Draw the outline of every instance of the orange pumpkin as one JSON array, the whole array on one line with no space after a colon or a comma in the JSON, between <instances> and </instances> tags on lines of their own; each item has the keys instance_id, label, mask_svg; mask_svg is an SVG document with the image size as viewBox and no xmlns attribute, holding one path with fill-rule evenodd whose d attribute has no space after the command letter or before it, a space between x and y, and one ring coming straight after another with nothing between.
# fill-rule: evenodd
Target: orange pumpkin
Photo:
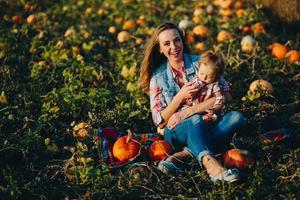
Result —
<instances>
[{"instance_id":1,"label":"orange pumpkin","mask_svg":"<svg viewBox=\"0 0 300 200\"><path fill-rule=\"evenodd\" d=\"M223 157L224 159L224 163L225 167L230 168L235 167L233 168L243 169L250 168L253 166L254 162L254 158L252 154L248 151L247 150L235 149L231 149L225 153Z\"/></svg>"},{"instance_id":2,"label":"orange pumpkin","mask_svg":"<svg viewBox=\"0 0 300 200\"><path fill-rule=\"evenodd\" d=\"M108 30L109 33L114 34L116 31L116 27L114 26L110 26Z\"/></svg>"},{"instance_id":3,"label":"orange pumpkin","mask_svg":"<svg viewBox=\"0 0 300 200\"><path fill-rule=\"evenodd\" d=\"M146 25L146 22L144 18L140 16L140 18L135 20L135 22L137 25L142 27Z\"/></svg>"},{"instance_id":4,"label":"orange pumpkin","mask_svg":"<svg viewBox=\"0 0 300 200\"><path fill-rule=\"evenodd\" d=\"M235 13L230 9L220 9L219 12L220 15L224 17L224 16L229 17L230 17Z\"/></svg>"},{"instance_id":5,"label":"orange pumpkin","mask_svg":"<svg viewBox=\"0 0 300 200\"><path fill-rule=\"evenodd\" d=\"M276 57L278 60L282 60L284 59L287 52L288 52L288 48L285 46L279 43L274 43L270 46L272 50L272 55Z\"/></svg>"},{"instance_id":6,"label":"orange pumpkin","mask_svg":"<svg viewBox=\"0 0 300 200\"><path fill-rule=\"evenodd\" d=\"M141 146L134 136L127 135L120 138L114 143L113 148L113 154L116 159L123 163L130 161L137 157L140 153L141 149Z\"/></svg>"},{"instance_id":7,"label":"orange pumpkin","mask_svg":"<svg viewBox=\"0 0 300 200\"><path fill-rule=\"evenodd\" d=\"M193 13L194 16L198 16L202 14L204 11L204 9L202 8L196 8Z\"/></svg>"},{"instance_id":8,"label":"orange pumpkin","mask_svg":"<svg viewBox=\"0 0 300 200\"><path fill-rule=\"evenodd\" d=\"M123 18L121 17L117 17L119 18L115 18L114 21L116 24L121 24L123 22Z\"/></svg>"},{"instance_id":9,"label":"orange pumpkin","mask_svg":"<svg viewBox=\"0 0 300 200\"><path fill-rule=\"evenodd\" d=\"M152 161L159 161L165 158L174 153L174 151L171 144L168 142L164 140L158 140L154 142L153 142L150 147L149 150L149 155Z\"/></svg>"},{"instance_id":10,"label":"orange pumpkin","mask_svg":"<svg viewBox=\"0 0 300 200\"><path fill-rule=\"evenodd\" d=\"M193 32L189 32L186 34L186 38L188 42L195 42L195 34Z\"/></svg>"},{"instance_id":11,"label":"orange pumpkin","mask_svg":"<svg viewBox=\"0 0 300 200\"><path fill-rule=\"evenodd\" d=\"M251 26L253 32L255 33L253 34L259 35L257 34L265 33L265 29L264 25L260 22L258 22Z\"/></svg>"},{"instance_id":12,"label":"orange pumpkin","mask_svg":"<svg viewBox=\"0 0 300 200\"><path fill-rule=\"evenodd\" d=\"M142 44L143 40L142 38L138 37L135 38L135 43L138 44Z\"/></svg>"},{"instance_id":13,"label":"orange pumpkin","mask_svg":"<svg viewBox=\"0 0 300 200\"><path fill-rule=\"evenodd\" d=\"M192 19L192 21L196 24L198 24L202 22L202 19L198 16L194 16Z\"/></svg>"},{"instance_id":14,"label":"orange pumpkin","mask_svg":"<svg viewBox=\"0 0 300 200\"><path fill-rule=\"evenodd\" d=\"M242 8L238 9L237 8L236 12L235 12L237 17L240 18L244 16L245 12L246 11Z\"/></svg>"},{"instance_id":15,"label":"orange pumpkin","mask_svg":"<svg viewBox=\"0 0 300 200\"><path fill-rule=\"evenodd\" d=\"M219 0L219 4L221 8L226 9L232 6L233 2L234 4L233 0L221 0L220 2Z\"/></svg>"},{"instance_id":16,"label":"orange pumpkin","mask_svg":"<svg viewBox=\"0 0 300 200\"><path fill-rule=\"evenodd\" d=\"M241 1L237 1L234 3L234 7L237 9L241 9L243 6L243 2Z\"/></svg>"},{"instance_id":17,"label":"orange pumpkin","mask_svg":"<svg viewBox=\"0 0 300 200\"><path fill-rule=\"evenodd\" d=\"M97 11L98 16L99 15L102 15L106 13L106 10L102 8L99 8Z\"/></svg>"},{"instance_id":18,"label":"orange pumpkin","mask_svg":"<svg viewBox=\"0 0 300 200\"><path fill-rule=\"evenodd\" d=\"M291 50L287 52L285 56L285 58L286 58L288 62L293 63L300 61L300 52L299 52L296 50Z\"/></svg>"},{"instance_id":19,"label":"orange pumpkin","mask_svg":"<svg viewBox=\"0 0 300 200\"><path fill-rule=\"evenodd\" d=\"M28 10L33 6L28 2L26 2L23 7L24 7L24 10Z\"/></svg>"},{"instance_id":20,"label":"orange pumpkin","mask_svg":"<svg viewBox=\"0 0 300 200\"><path fill-rule=\"evenodd\" d=\"M36 19L34 15L32 14L33 15L29 15L27 18L27 23L32 24L36 21Z\"/></svg>"},{"instance_id":21,"label":"orange pumpkin","mask_svg":"<svg viewBox=\"0 0 300 200\"><path fill-rule=\"evenodd\" d=\"M135 26L135 22L131 20L127 20L129 21L125 21L122 27L123 30L130 30L134 28Z\"/></svg>"},{"instance_id":22,"label":"orange pumpkin","mask_svg":"<svg viewBox=\"0 0 300 200\"><path fill-rule=\"evenodd\" d=\"M91 7L87 7L89 8L86 8L85 13L87 14L91 14L93 10Z\"/></svg>"},{"instance_id":23,"label":"orange pumpkin","mask_svg":"<svg viewBox=\"0 0 300 200\"><path fill-rule=\"evenodd\" d=\"M217 35L217 41L219 42L223 42L227 40L233 39L233 34L230 32L225 30L221 30Z\"/></svg>"},{"instance_id":24,"label":"orange pumpkin","mask_svg":"<svg viewBox=\"0 0 300 200\"><path fill-rule=\"evenodd\" d=\"M17 24L22 22L23 20L22 16L18 15L16 15L12 17L12 21Z\"/></svg>"},{"instance_id":25,"label":"orange pumpkin","mask_svg":"<svg viewBox=\"0 0 300 200\"><path fill-rule=\"evenodd\" d=\"M202 51L206 50L207 48L204 42L199 42L195 45L195 49L196 49L201 52Z\"/></svg>"},{"instance_id":26,"label":"orange pumpkin","mask_svg":"<svg viewBox=\"0 0 300 200\"><path fill-rule=\"evenodd\" d=\"M131 36L130 35L127 31L122 31L118 33L117 38L118 42L122 43L128 41L129 40Z\"/></svg>"},{"instance_id":27,"label":"orange pumpkin","mask_svg":"<svg viewBox=\"0 0 300 200\"><path fill-rule=\"evenodd\" d=\"M202 25L198 25L193 28L193 33L194 31L195 35L205 38L209 36L209 30L206 26Z\"/></svg>"}]
</instances>

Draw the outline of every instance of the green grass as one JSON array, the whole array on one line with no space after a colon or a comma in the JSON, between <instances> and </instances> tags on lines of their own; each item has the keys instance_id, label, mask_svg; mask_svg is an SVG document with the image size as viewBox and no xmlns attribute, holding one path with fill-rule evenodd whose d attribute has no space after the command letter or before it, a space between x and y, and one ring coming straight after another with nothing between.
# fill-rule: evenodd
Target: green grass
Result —
<instances>
[{"instance_id":1,"label":"green grass","mask_svg":"<svg viewBox=\"0 0 300 200\"><path fill-rule=\"evenodd\" d=\"M300 50L299 33L288 33L284 30L272 32L275 25L262 11L244 1L245 16L238 18L234 15L227 23L222 23L218 14L218 6L213 6L216 12L210 15L205 12L208 1L133 1L123 0L109 1L75 0L39 1L33 0L14 3L7 1L0 1L0 167L0 199L157 199L297 199L300 195L300 177L299 166L300 150L299 125L292 124L288 119L296 112L300 112L299 100L300 94L300 65L278 60L272 56L268 46L274 42L286 44L289 49ZM208 49L214 49L227 60L225 78L232 83L234 101L227 106L226 110L239 110L247 117L248 125L238 133L239 142L236 147L249 150L255 157L255 163L253 168L241 171L242 180L236 184L212 184L205 172L195 163L185 172L175 177L161 173L154 164L143 158L138 159L144 162L140 165L128 165L120 169L109 171L105 165L100 165L96 147L91 140L77 141L71 134L74 125L82 121L90 123L94 130L100 127L112 127L124 133L129 129L136 133L154 132L155 128L151 120L148 96L141 91L138 86L139 65L142 59L142 51L151 29L166 21L177 23L186 16L191 21L195 7L203 7L204 11L200 15L203 24L209 27L211 34L209 38L196 37L194 42L188 42L193 53L202 53L195 49L196 42L204 42ZM287 128L293 131L293 138L279 143L263 144L258 140L258 132L254 129L267 123L269 119L274 120L269 123L269 128ZM272 83L274 90L272 95L259 91L260 95L246 94L250 83L257 79L265 79ZM117 41L117 33L122 30L123 23L117 24L115 18L121 18L125 21L138 19L145 24L138 25L137 20L133 29L127 30L132 37L122 44ZM252 35L258 43L255 51L251 54L242 53L240 45L241 38L247 34ZM247 33L242 32L242 26L251 26L257 22L263 22L266 32L261 34ZM222 28L234 32L234 39L218 44L215 36ZM189 34L197 24L193 22L184 32ZM25 20L33 13L35 20L31 25ZM112 34L107 31L110 26L115 26L118 32ZM21 16L22 20L18 23L13 21L13 16ZM136 38L143 38L142 44L136 44ZM90 160L80 162L79 157ZM66 35L67 29L70 34Z\"/></svg>"}]
</instances>

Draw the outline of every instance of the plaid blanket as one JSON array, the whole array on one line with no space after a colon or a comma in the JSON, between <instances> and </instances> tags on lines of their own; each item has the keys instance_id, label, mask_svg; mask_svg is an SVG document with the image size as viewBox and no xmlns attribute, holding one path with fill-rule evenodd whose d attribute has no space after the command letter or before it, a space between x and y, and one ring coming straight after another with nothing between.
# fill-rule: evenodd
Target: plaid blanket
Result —
<instances>
[{"instance_id":1,"label":"plaid blanket","mask_svg":"<svg viewBox=\"0 0 300 200\"><path fill-rule=\"evenodd\" d=\"M94 137L94 141L97 146L98 152L100 159L100 164L105 164L111 169L118 168L128 163L122 163L114 158L112 150L114 144L117 139L124 135L117 131L112 128L99 128L97 131L97 136ZM142 134L134 134L137 140L146 148L150 146L152 142L158 140L159 138L158 133L144 133Z\"/></svg>"},{"instance_id":2,"label":"plaid blanket","mask_svg":"<svg viewBox=\"0 0 300 200\"><path fill-rule=\"evenodd\" d=\"M282 128L282 129L271 130L263 133L259 135L259 138L262 142L268 144L266 143L277 142L287 138L290 138L292 134L291 130Z\"/></svg>"}]
</instances>

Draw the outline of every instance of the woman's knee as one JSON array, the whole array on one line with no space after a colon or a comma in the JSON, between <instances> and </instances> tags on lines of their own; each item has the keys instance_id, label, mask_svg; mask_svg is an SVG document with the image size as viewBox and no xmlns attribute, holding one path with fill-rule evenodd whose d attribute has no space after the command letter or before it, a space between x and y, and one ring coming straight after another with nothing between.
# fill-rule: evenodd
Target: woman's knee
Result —
<instances>
[{"instance_id":1,"label":"woman's knee","mask_svg":"<svg viewBox=\"0 0 300 200\"><path fill-rule=\"evenodd\" d=\"M242 126L245 122L246 121L242 113L237 111L232 111L228 113L229 121L230 119L231 124L233 124L237 126Z\"/></svg>"},{"instance_id":2,"label":"woman's knee","mask_svg":"<svg viewBox=\"0 0 300 200\"><path fill-rule=\"evenodd\" d=\"M193 125L200 124L204 123L203 119L201 115L196 114L192 116L189 118L190 121Z\"/></svg>"}]
</instances>

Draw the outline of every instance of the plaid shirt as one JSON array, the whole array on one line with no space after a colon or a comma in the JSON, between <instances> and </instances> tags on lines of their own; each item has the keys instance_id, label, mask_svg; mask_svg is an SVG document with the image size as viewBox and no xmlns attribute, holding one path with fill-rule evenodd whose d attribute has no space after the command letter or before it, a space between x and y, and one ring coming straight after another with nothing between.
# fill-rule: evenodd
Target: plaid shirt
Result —
<instances>
[{"instance_id":1,"label":"plaid shirt","mask_svg":"<svg viewBox=\"0 0 300 200\"><path fill-rule=\"evenodd\" d=\"M196 78L191 82L195 82L193 83L198 86L199 90L197 94L191 99L192 101L189 106L198 104L212 97L216 97L215 104L214 102L213 108L214 108L218 105L225 103L225 98L222 92L218 81L208 84L206 84L201 81L197 78Z\"/></svg>"},{"instance_id":2,"label":"plaid shirt","mask_svg":"<svg viewBox=\"0 0 300 200\"><path fill-rule=\"evenodd\" d=\"M206 84L201 81L197 78L194 78L193 83L198 86L199 90L197 94L189 100L189 104L187 104L183 107L187 108L186 107L198 104L212 97L215 97L215 101L213 107L214 108L225 103L225 98L222 92L218 81L208 84ZM215 111L211 114L207 114L203 115L203 120L207 123L215 122L219 119L224 115L224 111L222 109L220 110Z\"/></svg>"},{"instance_id":3,"label":"plaid shirt","mask_svg":"<svg viewBox=\"0 0 300 200\"><path fill-rule=\"evenodd\" d=\"M155 80L151 80L153 81L150 81L150 108L152 113L152 117L155 125L158 125L163 122L163 118L161 116L161 112L168 106L166 103L165 99L165 95L162 91L162 89L160 85ZM221 76L218 82L219 82L220 90L223 92L230 91L230 87L227 81L222 77ZM167 66L171 68L172 75L176 83L180 86L180 84L178 84L178 71L172 70L172 69L168 64ZM183 74L182 76L185 77L184 79L188 79L186 77L185 69L187 69L183 66L179 72ZM179 109L179 111L185 108L184 106Z\"/></svg>"}]
</instances>

